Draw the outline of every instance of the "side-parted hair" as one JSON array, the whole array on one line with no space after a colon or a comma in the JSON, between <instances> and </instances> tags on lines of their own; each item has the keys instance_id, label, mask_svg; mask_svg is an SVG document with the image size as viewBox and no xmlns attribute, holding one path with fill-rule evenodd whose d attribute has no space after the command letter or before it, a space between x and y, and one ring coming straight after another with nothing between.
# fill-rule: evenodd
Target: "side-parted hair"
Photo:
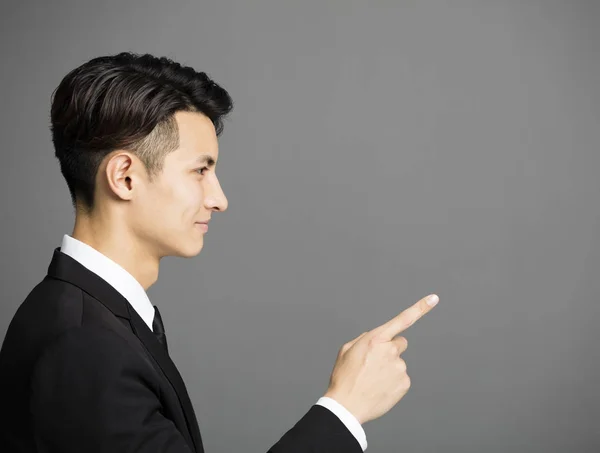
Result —
<instances>
[{"instance_id":1,"label":"side-parted hair","mask_svg":"<svg viewBox=\"0 0 600 453\"><path fill-rule=\"evenodd\" d=\"M174 114L179 111L201 112L213 122L217 135L221 135L223 128L223 118L233 109L233 102L228 92L210 79L207 74L182 65L167 58L123 52L113 56L97 57L74 69L65 76L52 94L51 119L51 133L56 156L70 193L73 206L79 201L83 209L88 212L94 208L95 180L99 166L106 155L117 149L127 149L134 153L144 164L151 178L161 172L165 156L179 147L179 136Z\"/></svg>"}]
</instances>

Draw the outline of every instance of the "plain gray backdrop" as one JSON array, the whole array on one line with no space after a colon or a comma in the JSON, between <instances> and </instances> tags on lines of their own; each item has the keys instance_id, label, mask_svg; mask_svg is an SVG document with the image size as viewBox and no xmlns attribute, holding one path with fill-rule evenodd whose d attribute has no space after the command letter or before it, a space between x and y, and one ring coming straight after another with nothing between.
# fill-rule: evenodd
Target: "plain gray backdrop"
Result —
<instances>
[{"instance_id":1,"label":"plain gray backdrop","mask_svg":"<svg viewBox=\"0 0 600 453\"><path fill-rule=\"evenodd\" d=\"M220 141L219 175L230 209L214 216L202 253L194 259L166 258L149 296L162 310L173 358L183 375L196 410L207 452L266 452L324 393L340 345L390 319L428 293L438 293L440 304L405 333L409 343L405 355L412 389L386 416L365 425L370 452L456 453L481 452L596 452L600 450L599 336L600 202L600 1L357 1L353 0L71 1L5 1L1 14L1 170L2 230L0 339L19 304L44 275L63 234L72 232L73 212L49 136L50 95L66 72L94 57L128 50L166 56L207 73L231 93L236 105Z\"/></svg>"}]
</instances>

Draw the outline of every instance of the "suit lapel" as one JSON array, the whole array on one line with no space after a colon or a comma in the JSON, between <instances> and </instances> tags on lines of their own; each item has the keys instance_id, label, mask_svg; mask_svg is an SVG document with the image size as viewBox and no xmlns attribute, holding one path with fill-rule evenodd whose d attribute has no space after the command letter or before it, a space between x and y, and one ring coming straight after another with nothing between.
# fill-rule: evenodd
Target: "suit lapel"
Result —
<instances>
[{"instance_id":1,"label":"suit lapel","mask_svg":"<svg viewBox=\"0 0 600 453\"><path fill-rule=\"evenodd\" d=\"M118 317L129 319L134 334L139 338L161 369L173 387L177 395L185 416L189 433L184 434L189 441L190 435L197 453L203 452L202 440L193 407L182 378L175 365L162 345L158 342L157 338L125 298L110 284L69 256L61 252L59 247L54 250L53 258L48 269L48 276L72 283L99 301Z\"/></svg>"}]
</instances>

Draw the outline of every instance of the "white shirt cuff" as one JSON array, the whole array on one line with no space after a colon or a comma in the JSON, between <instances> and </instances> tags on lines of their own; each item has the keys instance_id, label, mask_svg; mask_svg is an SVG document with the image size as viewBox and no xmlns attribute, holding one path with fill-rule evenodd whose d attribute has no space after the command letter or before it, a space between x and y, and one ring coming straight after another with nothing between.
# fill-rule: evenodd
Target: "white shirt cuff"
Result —
<instances>
[{"instance_id":1,"label":"white shirt cuff","mask_svg":"<svg viewBox=\"0 0 600 453\"><path fill-rule=\"evenodd\" d=\"M325 407L331 411L340 419L361 445L363 452L367 449L367 445L366 435L363 428L356 418L342 405L330 397L322 397L315 403L324 407Z\"/></svg>"}]
</instances>

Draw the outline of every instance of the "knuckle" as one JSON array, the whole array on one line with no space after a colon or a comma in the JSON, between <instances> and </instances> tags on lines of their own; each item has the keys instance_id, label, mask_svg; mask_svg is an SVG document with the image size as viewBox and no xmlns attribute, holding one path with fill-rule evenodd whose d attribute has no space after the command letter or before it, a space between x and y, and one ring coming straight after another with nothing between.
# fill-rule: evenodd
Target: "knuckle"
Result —
<instances>
[{"instance_id":1,"label":"knuckle","mask_svg":"<svg viewBox=\"0 0 600 453\"><path fill-rule=\"evenodd\" d=\"M400 341L395 341L393 344L393 354L398 356L404 352L405 348L404 342Z\"/></svg>"},{"instance_id":2,"label":"knuckle","mask_svg":"<svg viewBox=\"0 0 600 453\"><path fill-rule=\"evenodd\" d=\"M402 350L405 350L407 348L408 344L408 342L406 338L402 336L400 337L399 338L399 342L400 340Z\"/></svg>"},{"instance_id":3,"label":"knuckle","mask_svg":"<svg viewBox=\"0 0 600 453\"><path fill-rule=\"evenodd\" d=\"M397 362L397 368L399 372L404 373L406 372L407 368L406 362L403 359L399 358L399 359Z\"/></svg>"},{"instance_id":4,"label":"knuckle","mask_svg":"<svg viewBox=\"0 0 600 453\"><path fill-rule=\"evenodd\" d=\"M369 349L372 349L376 347L380 342L378 337L374 335L369 338L367 344Z\"/></svg>"},{"instance_id":5,"label":"knuckle","mask_svg":"<svg viewBox=\"0 0 600 453\"><path fill-rule=\"evenodd\" d=\"M407 318L403 320L403 325L404 329L406 329L412 326L416 320L413 318Z\"/></svg>"}]
</instances>

